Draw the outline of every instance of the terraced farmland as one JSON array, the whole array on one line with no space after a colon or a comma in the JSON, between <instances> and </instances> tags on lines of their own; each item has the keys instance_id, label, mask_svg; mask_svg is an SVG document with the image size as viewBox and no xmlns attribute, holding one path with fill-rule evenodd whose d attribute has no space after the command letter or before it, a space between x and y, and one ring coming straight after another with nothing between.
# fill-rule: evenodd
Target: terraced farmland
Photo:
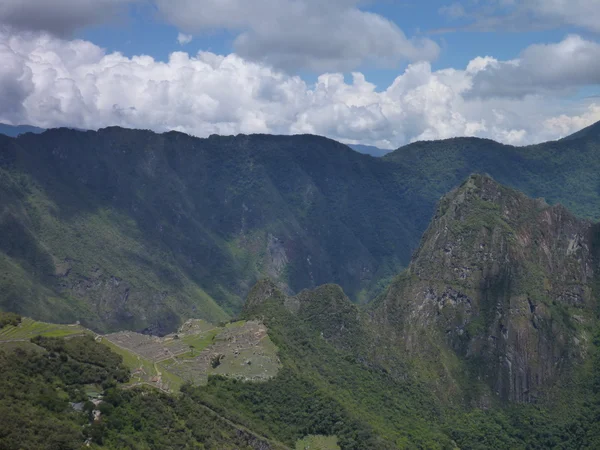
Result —
<instances>
[{"instance_id":1,"label":"terraced farmland","mask_svg":"<svg viewBox=\"0 0 600 450\"><path fill-rule=\"evenodd\" d=\"M18 326L8 325L0 329L0 343L24 341L28 341L33 338L39 335L46 337L64 337L87 334L94 334L91 331L79 325L61 325L35 321L29 318L22 318L21 322Z\"/></svg>"},{"instance_id":2,"label":"terraced farmland","mask_svg":"<svg viewBox=\"0 0 600 450\"><path fill-rule=\"evenodd\" d=\"M125 361L132 370L132 383L149 383L165 390L175 390L185 381L197 384L205 384L210 374L217 374L249 381L261 381L275 376L280 366L275 345L270 341L265 325L255 321L230 323L220 328L200 320L188 320L176 333L161 337L149 336L131 332L120 332L107 335L102 339L116 351L124 356Z\"/></svg>"}]
</instances>

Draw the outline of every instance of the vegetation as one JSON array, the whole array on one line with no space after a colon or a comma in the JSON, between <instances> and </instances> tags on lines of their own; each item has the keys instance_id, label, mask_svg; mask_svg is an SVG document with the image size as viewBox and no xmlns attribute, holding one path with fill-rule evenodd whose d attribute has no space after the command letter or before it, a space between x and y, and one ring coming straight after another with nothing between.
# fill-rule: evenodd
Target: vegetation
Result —
<instances>
[{"instance_id":1,"label":"vegetation","mask_svg":"<svg viewBox=\"0 0 600 450\"><path fill-rule=\"evenodd\" d=\"M332 332L339 328L335 320L337 312L346 320L350 318L333 288L323 288L312 295L303 293L303 305L293 314L282 304L283 296L277 293L261 303L255 303L245 314L248 319L259 313L266 318L273 339L279 347L284 369L272 380L259 383L247 383L218 376L211 377L207 386L184 385L180 395L169 395L151 388L125 388L129 375L121 357L89 336L62 338L35 337L32 341L36 350L19 348L0 351L0 415L5 418L0 425L0 447L8 449L37 448L76 449L86 441L94 448L171 449L204 448L210 449L291 448L363 449L367 448L488 449L546 449L597 448L600 437L597 419L600 413L600 332L594 340L588 362L574 373L560 395L551 397L536 405L495 405L487 410L443 403L407 372L399 379L392 371L366 363L359 353L368 337L365 329L354 328L348 340L336 339ZM330 331L322 321L315 326L307 314L316 304L321 304L321 314L334 315ZM89 402L90 395L102 401L96 405ZM94 420L92 410L100 411L100 419Z\"/></svg>"},{"instance_id":2,"label":"vegetation","mask_svg":"<svg viewBox=\"0 0 600 450\"><path fill-rule=\"evenodd\" d=\"M32 340L40 351L17 349L6 351L0 348L0 375L3 381L0 386L0 448L8 450L32 449L81 449L85 441L94 448L119 449L251 449L254 442L265 442L272 449L281 448L277 443L272 444L251 432L225 420L211 410L185 397L168 396L155 390L137 389L124 390L117 387L128 380L129 370L123 366L121 358L90 336L66 339L37 337ZM88 392L97 389L102 393L90 398Z\"/></svg>"},{"instance_id":3,"label":"vegetation","mask_svg":"<svg viewBox=\"0 0 600 450\"><path fill-rule=\"evenodd\" d=\"M337 443L337 438L334 436L309 436L297 442L295 448L297 450L341 450Z\"/></svg>"},{"instance_id":4,"label":"vegetation","mask_svg":"<svg viewBox=\"0 0 600 450\"><path fill-rule=\"evenodd\" d=\"M34 343L46 351L38 352L18 348L7 352L0 349L0 417L0 448L7 449L79 449L85 439L85 430L81 427L88 422L88 418L75 412L68 402L85 402L88 398L85 392L85 385L97 384L107 388L128 379L128 371L121 364L120 358L113 354L105 347L95 344L91 337L76 337L67 341L61 339L37 337Z\"/></svg>"},{"instance_id":5,"label":"vegetation","mask_svg":"<svg viewBox=\"0 0 600 450\"><path fill-rule=\"evenodd\" d=\"M37 336L50 337L63 337L80 335L85 334L90 334L90 331L78 325L64 325L49 323L35 321L27 317L23 317L17 316L18 320L14 319L14 314L9 314L13 318L10 322L0 329L0 341L20 341L29 340Z\"/></svg>"},{"instance_id":6,"label":"vegetation","mask_svg":"<svg viewBox=\"0 0 600 450\"><path fill-rule=\"evenodd\" d=\"M11 138L0 135L0 265L1 308L47 321L70 323L78 321L99 332L126 329L164 334L176 329L183 317L201 317L216 323L237 314L250 287L263 276L274 278L294 291L330 282L339 284L354 301L365 302L373 298L407 264L433 214L437 200L473 172L486 172L502 183L553 203L560 202L579 215L595 219L600 218L600 146L594 129L571 139L522 148L505 146L486 140L468 138L410 144L380 159L359 154L334 141L313 136L245 136L198 139L178 133L155 134L151 132L112 128L93 133L63 129Z\"/></svg>"},{"instance_id":7,"label":"vegetation","mask_svg":"<svg viewBox=\"0 0 600 450\"><path fill-rule=\"evenodd\" d=\"M486 334L501 312L497 306L505 285L490 285L486 303L465 323L462 310L433 306L431 316L452 326L434 332L453 333L464 323L454 351L431 352L408 355L390 336L402 328L384 328L377 314L404 316L403 303L388 302L382 294L366 309L353 303L339 286L329 284L288 297L277 286L284 285L295 291L315 283L338 281L354 300L368 299L407 262L439 196L472 171L483 171L530 194L567 204L586 217L599 218L598 137L592 130L568 140L520 149L473 139L412 144L379 160L353 153L344 146L322 138L254 136L216 137L200 140L175 133L157 134L110 128L97 133L58 130L11 139L0 137L0 307L15 313L0 313L0 448L17 449L125 448L140 449L275 449L286 448L371 449L591 449L600 447L600 318L585 307L548 301L548 276L540 266L537 246L516 268L511 293L520 293L524 324L553 337L568 329L555 348L570 347L573 336L590 339L582 362L567 367L558 386L528 404L508 403L498 396L479 396L483 359L467 352L466 342ZM496 229L495 243L514 242L520 224L504 218L502 207L481 198L463 215L456 207L456 219L439 227L457 238L449 252L483 250L472 237ZM421 287L419 271L436 259L429 253L396 278L390 289L405 290L457 286L452 302L461 303L459 288L474 289L466 275L460 285L451 282L471 266L440 266L425 275L435 280ZM177 332L159 339L133 333L126 339L119 333L96 339L81 325L55 325L19 317L25 312L67 323L78 320L99 330L129 328L163 335L178 328L182 317L194 315L222 322L241 310L241 297L258 277L267 274L280 283L261 282L250 292L239 321L214 327L203 321L189 321ZM465 396L441 395L431 386L444 384L447 373L458 374ZM553 278L581 276L577 265L558 272L552 263ZM581 296L594 305L599 295L595 285L586 285ZM597 239L588 246L596 268L599 248ZM440 344L420 323L425 344ZM440 204L442 216L461 202ZM445 372L432 370L428 360L435 358ZM534 323L534 307L548 315ZM498 362L503 353L489 353Z\"/></svg>"},{"instance_id":8,"label":"vegetation","mask_svg":"<svg viewBox=\"0 0 600 450\"><path fill-rule=\"evenodd\" d=\"M14 327L18 326L21 322L21 316L17 314L8 312L1 312L0 310L0 329L1 329L9 325L13 327Z\"/></svg>"}]
</instances>

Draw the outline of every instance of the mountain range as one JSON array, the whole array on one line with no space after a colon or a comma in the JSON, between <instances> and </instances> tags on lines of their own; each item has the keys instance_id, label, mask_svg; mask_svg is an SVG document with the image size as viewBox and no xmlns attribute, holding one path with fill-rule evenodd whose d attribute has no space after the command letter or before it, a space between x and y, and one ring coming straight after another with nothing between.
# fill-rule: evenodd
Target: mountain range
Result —
<instances>
[{"instance_id":1,"label":"mountain range","mask_svg":"<svg viewBox=\"0 0 600 450\"><path fill-rule=\"evenodd\" d=\"M600 277L600 123L559 141L518 148L471 137L411 144L380 158L360 154L337 142L317 136L212 136L204 140L182 134L108 128L96 132L61 129L0 138L0 311L0 340L0 359L6 386L0 390L0 413L13 417L26 432L16 435L0 426L0 448L35 448L40 427L47 428L56 448L78 448L83 440L100 448L291 448L507 448L596 448L600 440L600 324L597 299ZM69 404L85 404L90 389L102 391L101 409L86 406L90 418L71 412ZM48 325L21 316L44 321L78 325Z\"/></svg>"},{"instance_id":2,"label":"mountain range","mask_svg":"<svg viewBox=\"0 0 600 450\"><path fill-rule=\"evenodd\" d=\"M600 149L597 125L569 139L527 147L511 147L472 137L411 144L378 159L356 153L340 143L316 136L212 136L204 140L173 132L164 134L111 127L97 132L58 129L11 138L0 135L0 188L1 192L0 285L5 292L0 307L44 320L68 322L78 321L102 332L125 328L163 333L172 331L184 317L196 316L213 321L225 320L239 312L244 298L256 281L266 276L276 281L288 294L330 282L339 284L354 302L363 303L376 296L408 263L433 214L438 199L474 172L488 174L501 183L535 197L543 197L551 204L560 203L582 218L600 219Z\"/></svg>"},{"instance_id":3,"label":"mountain range","mask_svg":"<svg viewBox=\"0 0 600 450\"><path fill-rule=\"evenodd\" d=\"M576 217L561 205L551 205L504 186L485 175L473 175L439 201L434 216L408 266L372 301L362 306L352 302L338 285L328 284L292 295L270 280L262 279L251 289L236 322L216 327L191 321L161 341L133 333L119 333L88 339L80 326L54 326L0 313L0 355L5 383L0 391L0 413L14 418L22 434L17 435L0 427L0 444L8 448L35 447L37 429L48 425L47 420L58 421L46 438L59 448L78 448L84 439L98 448L187 448L199 443L209 448L277 449L282 448L366 449L421 448L460 449L595 448L598 443L600 336L597 301L600 248L600 225ZM84 416L68 412L69 405L47 393L50 382L74 402L83 400L95 379L104 393L97 410L90 403L88 425ZM183 395L160 393L166 385L179 386ZM41 376L46 367L54 367L55 377ZM190 384L177 380L188 375L200 381ZM97 374L90 367L106 368Z\"/></svg>"}]
</instances>

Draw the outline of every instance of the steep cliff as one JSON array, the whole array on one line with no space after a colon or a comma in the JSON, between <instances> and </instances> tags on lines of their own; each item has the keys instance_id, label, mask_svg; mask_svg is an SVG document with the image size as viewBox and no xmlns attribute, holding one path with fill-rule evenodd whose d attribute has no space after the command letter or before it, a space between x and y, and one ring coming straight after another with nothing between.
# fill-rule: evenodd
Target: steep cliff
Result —
<instances>
[{"instance_id":1,"label":"steep cliff","mask_svg":"<svg viewBox=\"0 0 600 450\"><path fill-rule=\"evenodd\" d=\"M386 294L377 301L373 309L373 320L390 330L387 337L406 351L413 363L448 395L460 392L485 407L494 397L519 402L534 402L544 390L584 359L595 320L595 301L592 290L595 273L595 227L588 221L577 219L561 205L550 206L540 199L530 199L520 192L501 186L488 176L474 175L443 199L407 271L394 281Z\"/></svg>"}]
</instances>

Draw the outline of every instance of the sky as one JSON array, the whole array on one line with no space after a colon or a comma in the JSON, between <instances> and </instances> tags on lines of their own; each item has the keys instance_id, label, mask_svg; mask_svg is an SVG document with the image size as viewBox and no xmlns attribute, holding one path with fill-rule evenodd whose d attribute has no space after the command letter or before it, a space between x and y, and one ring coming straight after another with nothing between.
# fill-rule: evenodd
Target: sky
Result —
<instances>
[{"instance_id":1,"label":"sky","mask_svg":"<svg viewBox=\"0 0 600 450\"><path fill-rule=\"evenodd\" d=\"M317 133L350 144L364 144L393 149L414 141L466 136L490 138L507 144L524 145L558 139L600 120L600 0L372 0L1 0L0 5L0 122L48 127L66 126L93 130L113 125L162 131L176 130L203 137L213 134L265 133L282 134Z\"/></svg>"}]
</instances>

